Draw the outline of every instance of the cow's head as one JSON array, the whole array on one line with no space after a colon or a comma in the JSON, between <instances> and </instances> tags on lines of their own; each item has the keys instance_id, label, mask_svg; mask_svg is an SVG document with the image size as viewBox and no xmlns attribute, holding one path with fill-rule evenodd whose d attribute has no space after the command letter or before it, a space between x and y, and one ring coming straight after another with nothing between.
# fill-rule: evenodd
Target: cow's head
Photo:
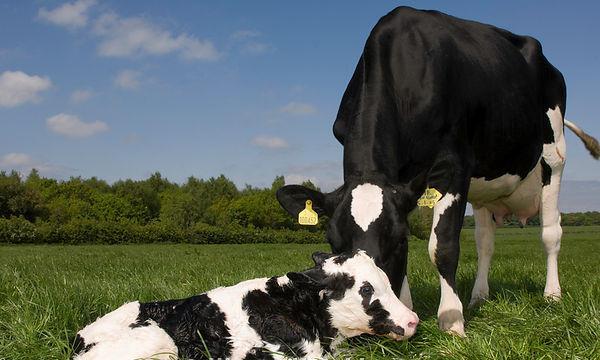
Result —
<instances>
[{"instance_id":1,"label":"cow's head","mask_svg":"<svg viewBox=\"0 0 600 360\"><path fill-rule=\"evenodd\" d=\"M290 185L280 188L277 193L277 198L284 209L295 218L304 209L306 200L312 200L314 210L321 216L329 216L327 239L334 253L339 253L361 249L365 250L388 275L395 292L399 293L406 270L407 241L408 231L407 215L414 207L425 186L425 174L421 174L408 184L395 184L384 181L348 181L340 188L330 193L323 193L298 185Z\"/></svg>"},{"instance_id":2,"label":"cow's head","mask_svg":"<svg viewBox=\"0 0 600 360\"><path fill-rule=\"evenodd\" d=\"M330 325L345 337L350 337L365 334L369 334L386 336L396 340L403 340L412 336L415 332L419 320L417 315L403 304L396 296L386 275L364 251L360 250L349 254L334 255L323 253L316 253L312 256L316 266L302 273L287 273L288 278L294 283L318 288L326 305L330 318Z\"/></svg>"}]
</instances>

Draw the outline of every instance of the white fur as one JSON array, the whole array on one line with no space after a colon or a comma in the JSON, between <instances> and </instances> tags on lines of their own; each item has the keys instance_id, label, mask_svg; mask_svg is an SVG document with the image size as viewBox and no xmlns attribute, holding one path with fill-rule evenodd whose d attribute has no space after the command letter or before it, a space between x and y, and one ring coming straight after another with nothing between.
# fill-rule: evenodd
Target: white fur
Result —
<instances>
[{"instance_id":1,"label":"white fur","mask_svg":"<svg viewBox=\"0 0 600 360\"><path fill-rule=\"evenodd\" d=\"M440 274L441 298L438 310L438 316L440 328L444 330L460 336L465 336L464 327L464 319L462 313L463 307L459 298L452 288Z\"/></svg>"},{"instance_id":2,"label":"white fur","mask_svg":"<svg viewBox=\"0 0 600 360\"><path fill-rule=\"evenodd\" d=\"M305 340L302 345L302 348L306 355L303 357L306 359L321 359L323 358L323 354L321 344L319 338L318 338L313 342Z\"/></svg>"},{"instance_id":3,"label":"white fur","mask_svg":"<svg viewBox=\"0 0 600 360\"><path fill-rule=\"evenodd\" d=\"M290 279L285 275L283 276L277 277L277 282L279 286L283 286L288 284L290 281Z\"/></svg>"},{"instance_id":4,"label":"white fur","mask_svg":"<svg viewBox=\"0 0 600 360\"><path fill-rule=\"evenodd\" d=\"M527 218L539 212L541 223L541 239L547 254L547 274L544 295L549 298L558 299L561 295L558 273L558 257L562 232L558 202L562 174L566 159L566 146L563 125L563 117L559 107L555 106L546 112L549 121L553 132L554 142L549 144L544 144L541 158L550 166L552 173L549 185L542 186L542 170L540 162L522 181L513 175L507 175L488 181L481 179L472 179L469 195L469 200L473 205L476 224L476 237L478 252L478 272L471 298L471 305L488 296L489 291L487 278L493 250L495 226L490 219L492 212L499 224L504 215L514 214L524 223Z\"/></svg>"},{"instance_id":5,"label":"white fur","mask_svg":"<svg viewBox=\"0 0 600 360\"><path fill-rule=\"evenodd\" d=\"M492 215L490 211L483 207L481 208L474 208L474 216L476 225L475 234L475 238L477 247L478 259L478 264L477 277L472 291L470 305L472 306L478 303L482 300L487 299L489 295L488 274L492 256L494 251L494 236L496 227L496 223L492 219Z\"/></svg>"},{"instance_id":6,"label":"white fur","mask_svg":"<svg viewBox=\"0 0 600 360\"><path fill-rule=\"evenodd\" d=\"M402 287L400 292L400 296L399 298L406 307L412 310L413 306L411 295L410 288L407 278L407 276L405 276L403 280Z\"/></svg>"},{"instance_id":7,"label":"white fur","mask_svg":"<svg viewBox=\"0 0 600 360\"><path fill-rule=\"evenodd\" d=\"M383 191L379 186L368 183L359 185L352 190L351 213L355 221L363 231L367 231L369 225L377 219L382 212L383 206Z\"/></svg>"},{"instance_id":8,"label":"white fur","mask_svg":"<svg viewBox=\"0 0 600 360\"><path fill-rule=\"evenodd\" d=\"M250 350L255 347L261 347L265 345L258 333L250 326L248 313L242 307L243 296L249 292L255 290L266 291L266 283L269 278L260 278L242 282L233 286L227 287L222 287L209 291L207 294L210 299L219 306L220 310L225 314L225 323L229 330L231 337L230 343L232 347L230 360L243 359Z\"/></svg>"},{"instance_id":9,"label":"white fur","mask_svg":"<svg viewBox=\"0 0 600 360\"><path fill-rule=\"evenodd\" d=\"M442 276L440 276L441 296L438 311L438 316L440 328L446 331L452 332L460 336L464 336L464 321L462 315L462 304L457 296ZM428 249L431 261L435 264L436 260L436 255L438 240L435 230L439 222L440 218L453 204L459 200L460 196L459 194L446 193L434 206L433 220L430 237L428 245Z\"/></svg>"},{"instance_id":10,"label":"white fur","mask_svg":"<svg viewBox=\"0 0 600 360\"><path fill-rule=\"evenodd\" d=\"M433 219L430 237L428 245L428 250L430 257L431 261L435 264L435 253L437 249L437 244L438 240L436 235L435 230L440 218L445 212L453 203L459 199L460 195L456 194L447 193L434 205Z\"/></svg>"},{"instance_id":11,"label":"white fur","mask_svg":"<svg viewBox=\"0 0 600 360\"><path fill-rule=\"evenodd\" d=\"M78 333L84 340L86 344L97 343L89 351L75 357L76 360L98 360L102 359L121 360L128 360L141 358L168 359L177 356L177 348L170 336L153 321L149 321L150 325L132 328L128 326L135 322L139 314L140 303L136 301L126 304L98 319L93 323L87 326Z\"/></svg>"},{"instance_id":12,"label":"white fur","mask_svg":"<svg viewBox=\"0 0 600 360\"><path fill-rule=\"evenodd\" d=\"M557 299L561 297L561 290L559 282L558 269L558 256L562 234L562 229L560 223L560 213L558 207L558 199L563 168L566 160L566 145L562 123L563 118L559 107L557 106L553 109L548 109L547 114L553 130L555 142L550 144L544 144L543 157L546 162L552 169L552 174L549 185L542 187L542 205L540 209L540 216L542 229L541 236L543 244L547 254L547 274L544 295L548 298Z\"/></svg>"},{"instance_id":13,"label":"white fur","mask_svg":"<svg viewBox=\"0 0 600 360\"><path fill-rule=\"evenodd\" d=\"M323 266L323 270L330 275L345 273L351 275L355 281L354 286L347 290L343 298L339 300L331 300L329 308L332 325L338 329L341 335L349 337L371 332L369 325L370 316L366 314L362 304L362 298L358 292L364 281L371 283L375 291L371 301L379 300L384 308L390 313L390 319L405 330L405 336L389 335L400 340L414 335L415 327L409 327L408 323L418 323L418 316L409 309L397 298L392 289L388 277L363 250L356 255L341 264L336 264L332 258L326 260Z\"/></svg>"}]
</instances>

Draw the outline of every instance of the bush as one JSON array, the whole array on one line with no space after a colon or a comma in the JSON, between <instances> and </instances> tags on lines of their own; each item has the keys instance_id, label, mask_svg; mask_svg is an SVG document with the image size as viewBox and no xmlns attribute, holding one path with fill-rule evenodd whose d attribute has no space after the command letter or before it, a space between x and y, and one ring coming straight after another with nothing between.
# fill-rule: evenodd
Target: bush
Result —
<instances>
[{"instance_id":1,"label":"bush","mask_svg":"<svg viewBox=\"0 0 600 360\"><path fill-rule=\"evenodd\" d=\"M33 243L38 235L34 224L22 217L12 217L8 219L0 218L0 242L17 244L20 243Z\"/></svg>"},{"instance_id":2,"label":"bush","mask_svg":"<svg viewBox=\"0 0 600 360\"><path fill-rule=\"evenodd\" d=\"M101 221L86 219L75 219L65 224L59 224L44 222L33 224L22 218L16 218L4 219L0 218L0 243L72 244L120 244L143 243L180 243L213 244L288 243L320 243L324 241L324 234L320 232L311 232L304 230L297 231L284 229L280 230L269 229L247 228L238 226L220 227L199 223L187 229L183 229L174 224L167 222L155 222L144 225L127 221Z\"/></svg>"},{"instance_id":3,"label":"bush","mask_svg":"<svg viewBox=\"0 0 600 360\"><path fill-rule=\"evenodd\" d=\"M411 235L422 240L428 240L430 235L433 219L433 209L426 207L418 207L410 213L408 217L408 221Z\"/></svg>"}]
</instances>

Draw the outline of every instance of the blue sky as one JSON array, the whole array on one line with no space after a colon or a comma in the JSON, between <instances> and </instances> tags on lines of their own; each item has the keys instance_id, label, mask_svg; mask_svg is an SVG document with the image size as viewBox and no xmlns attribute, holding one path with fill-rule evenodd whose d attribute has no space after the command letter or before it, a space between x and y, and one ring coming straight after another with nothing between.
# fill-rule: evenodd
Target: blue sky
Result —
<instances>
[{"instance_id":1,"label":"blue sky","mask_svg":"<svg viewBox=\"0 0 600 360\"><path fill-rule=\"evenodd\" d=\"M308 177L327 190L341 183L342 147L335 141L331 129L341 97L371 28L381 16L400 4L443 11L456 16L491 23L517 33L532 35L541 40L547 58L564 73L568 87L567 117L595 136L600 136L599 102L600 98L600 25L597 20L600 9L598 2L519 1L486 2L388 1L219 1L126 1L80 0L75 2L53 1L0 1L0 169L15 169L25 172L37 166L44 175L62 178L73 176L96 176L111 181L124 178L143 178L157 170L173 181L183 182L190 175L205 178L223 173L239 184L268 185L277 174L285 174L291 183ZM568 135L569 157L565 178L571 180L600 180L600 168L574 136Z\"/></svg>"}]
</instances>

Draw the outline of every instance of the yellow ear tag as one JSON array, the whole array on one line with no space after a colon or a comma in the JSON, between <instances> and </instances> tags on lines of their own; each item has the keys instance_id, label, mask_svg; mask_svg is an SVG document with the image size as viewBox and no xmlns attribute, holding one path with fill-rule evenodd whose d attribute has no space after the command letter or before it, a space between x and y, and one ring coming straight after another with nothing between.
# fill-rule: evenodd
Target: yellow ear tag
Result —
<instances>
[{"instance_id":1,"label":"yellow ear tag","mask_svg":"<svg viewBox=\"0 0 600 360\"><path fill-rule=\"evenodd\" d=\"M437 189L427 187L427 188L421 197L418 199L417 204L420 207L426 207L433 208L437 202L441 199L442 195Z\"/></svg>"},{"instance_id":2,"label":"yellow ear tag","mask_svg":"<svg viewBox=\"0 0 600 360\"><path fill-rule=\"evenodd\" d=\"M318 215L312 208L312 203L311 199L306 201L305 209L300 212L298 216L298 220L299 224L304 225L317 225L318 223Z\"/></svg>"}]
</instances>

